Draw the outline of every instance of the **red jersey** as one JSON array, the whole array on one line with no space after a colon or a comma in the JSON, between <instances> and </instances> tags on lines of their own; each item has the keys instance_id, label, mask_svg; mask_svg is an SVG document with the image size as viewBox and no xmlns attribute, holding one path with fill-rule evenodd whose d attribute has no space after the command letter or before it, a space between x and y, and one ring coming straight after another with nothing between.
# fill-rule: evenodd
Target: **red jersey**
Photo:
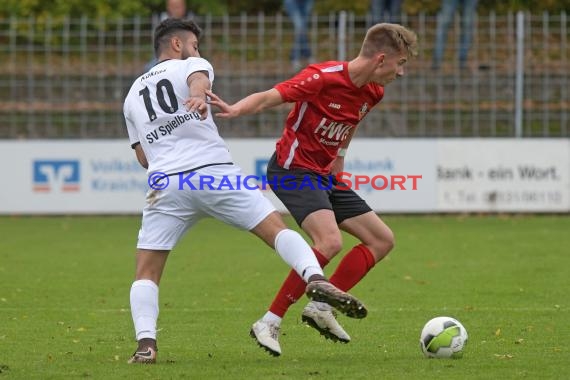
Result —
<instances>
[{"instance_id":1,"label":"red jersey","mask_svg":"<svg viewBox=\"0 0 570 380\"><path fill-rule=\"evenodd\" d=\"M384 92L383 86L371 83L359 88L354 85L348 75L348 62L331 61L311 65L292 78L278 84L274 87L286 102L295 102L295 106L288 115L284 131L276 146L277 163L285 169L296 168L307 169L323 175L328 174L341 144L369 111L382 99Z\"/></svg>"}]
</instances>

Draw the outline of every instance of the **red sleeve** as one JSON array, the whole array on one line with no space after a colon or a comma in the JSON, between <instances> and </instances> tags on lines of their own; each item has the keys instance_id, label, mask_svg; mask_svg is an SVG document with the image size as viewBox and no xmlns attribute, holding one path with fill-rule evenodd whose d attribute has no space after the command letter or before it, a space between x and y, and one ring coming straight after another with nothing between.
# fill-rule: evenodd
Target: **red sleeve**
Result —
<instances>
[{"instance_id":1,"label":"red sleeve","mask_svg":"<svg viewBox=\"0 0 570 380\"><path fill-rule=\"evenodd\" d=\"M274 86L275 89L278 90L285 102L310 101L319 94L324 84L324 80L322 72L316 68L309 66L291 78Z\"/></svg>"}]
</instances>

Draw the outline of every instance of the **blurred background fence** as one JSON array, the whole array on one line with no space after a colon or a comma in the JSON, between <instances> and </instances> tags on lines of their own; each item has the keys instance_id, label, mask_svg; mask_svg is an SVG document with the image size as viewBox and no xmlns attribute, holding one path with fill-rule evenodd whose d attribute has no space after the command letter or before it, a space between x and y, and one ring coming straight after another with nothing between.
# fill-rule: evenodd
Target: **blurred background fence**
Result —
<instances>
[{"instance_id":1,"label":"blurred background fence","mask_svg":"<svg viewBox=\"0 0 570 380\"><path fill-rule=\"evenodd\" d=\"M359 129L358 137L570 137L568 121L570 114L568 44L568 17L564 13L520 14L521 45L517 45L517 17L515 13L477 15L467 69L459 70L457 61L458 39L460 26L457 18L449 33L444 63L439 71L431 70L431 57L435 42L436 16L427 14L403 15L402 23L415 30L420 38L420 56L406 66L406 76L387 86L385 98L366 118ZM145 64L152 58L152 29L155 22L150 16L108 20L87 18L22 18L13 17L0 20L0 139L67 138L126 138L122 116L122 100L134 78L143 72ZM201 54L213 64L216 74L214 90L231 103L252 92L267 89L293 74L289 59L294 31L286 14L244 14L236 16L196 16L205 33L200 48ZM350 59L356 55L370 20L365 16L343 13L313 14L310 26L310 39L315 58L319 61L342 58ZM217 120L224 137L273 137L279 135L289 106L233 120ZM521 97L517 103L517 51L522 58L518 86ZM517 121L517 104L522 107Z\"/></svg>"}]
</instances>

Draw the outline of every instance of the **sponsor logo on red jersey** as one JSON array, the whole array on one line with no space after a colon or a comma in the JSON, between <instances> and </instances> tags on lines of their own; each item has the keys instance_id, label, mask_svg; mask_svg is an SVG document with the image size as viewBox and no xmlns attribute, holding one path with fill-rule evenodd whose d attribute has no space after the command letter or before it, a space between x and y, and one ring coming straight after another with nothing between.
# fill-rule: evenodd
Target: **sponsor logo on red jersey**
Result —
<instances>
[{"instance_id":1,"label":"sponsor logo on red jersey","mask_svg":"<svg viewBox=\"0 0 570 380\"><path fill-rule=\"evenodd\" d=\"M354 126L333 121L326 118L322 118L321 121L315 129L314 134L321 136L320 142L324 145L334 146L338 146L341 142L345 140Z\"/></svg>"}]
</instances>

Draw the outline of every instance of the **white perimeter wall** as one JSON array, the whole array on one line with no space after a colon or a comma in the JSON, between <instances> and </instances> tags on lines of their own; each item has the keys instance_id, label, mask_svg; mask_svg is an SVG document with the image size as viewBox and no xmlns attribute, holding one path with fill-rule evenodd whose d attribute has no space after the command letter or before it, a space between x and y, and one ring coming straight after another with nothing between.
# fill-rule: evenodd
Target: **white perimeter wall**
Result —
<instances>
[{"instance_id":1,"label":"white perimeter wall","mask_svg":"<svg viewBox=\"0 0 570 380\"><path fill-rule=\"evenodd\" d=\"M361 183L356 190L378 212L416 213L431 212L570 212L570 139L355 139L351 144L345 162L346 178L356 187L356 175ZM140 213L148 187L146 173L138 164L126 140L96 140L50 141L0 141L0 159L6 168L0 188L0 214L43 214ZM241 166L245 174L260 176L265 175L265 166L274 148L274 139L231 139L227 141L236 163ZM382 177L404 176L403 189L389 182L385 190L377 190L385 184ZM269 190L265 194L284 212L283 206ZM416 191L410 176L422 176L416 180ZM364 182L375 177L374 184Z\"/></svg>"}]
</instances>

